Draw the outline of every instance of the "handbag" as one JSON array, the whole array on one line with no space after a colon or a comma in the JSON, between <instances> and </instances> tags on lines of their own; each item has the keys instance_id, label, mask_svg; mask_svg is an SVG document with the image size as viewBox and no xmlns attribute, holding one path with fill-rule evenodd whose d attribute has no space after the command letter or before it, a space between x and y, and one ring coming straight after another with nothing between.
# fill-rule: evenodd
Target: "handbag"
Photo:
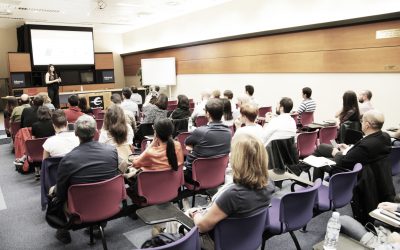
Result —
<instances>
[{"instance_id":1,"label":"handbag","mask_svg":"<svg viewBox=\"0 0 400 250\"><path fill-rule=\"evenodd\" d=\"M48 204L48 205L45 218L48 224L52 227L57 229L61 229L67 227L68 223L67 217L66 216L64 212L64 202L60 201L57 197L52 198Z\"/></svg>"},{"instance_id":2,"label":"handbag","mask_svg":"<svg viewBox=\"0 0 400 250\"><path fill-rule=\"evenodd\" d=\"M180 239L181 237L181 235L179 234L165 233L161 233L157 235L146 241L142 244L141 248L148 248L162 246L169 244Z\"/></svg>"}]
</instances>

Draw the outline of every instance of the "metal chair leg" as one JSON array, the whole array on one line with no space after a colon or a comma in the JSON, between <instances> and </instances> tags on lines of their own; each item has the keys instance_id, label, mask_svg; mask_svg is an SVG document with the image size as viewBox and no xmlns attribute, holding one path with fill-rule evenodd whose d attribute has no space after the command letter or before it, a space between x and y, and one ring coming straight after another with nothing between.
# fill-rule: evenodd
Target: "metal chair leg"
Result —
<instances>
[{"instance_id":1,"label":"metal chair leg","mask_svg":"<svg viewBox=\"0 0 400 250\"><path fill-rule=\"evenodd\" d=\"M90 226L89 229L90 240L89 245L94 245L94 239L93 230L93 226Z\"/></svg>"},{"instance_id":2,"label":"metal chair leg","mask_svg":"<svg viewBox=\"0 0 400 250\"><path fill-rule=\"evenodd\" d=\"M307 225L305 225L302 229L298 230L303 233L307 233L308 232L307 229Z\"/></svg>"},{"instance_id":3,"label":"metal chair leg","mask_svg":"<svg viewBox=\"0 0 400 250\"><path fill-rule=\"evenodd\" d=\"M99 230L101 235L103 247L104 250L107 250L108 249L107 246L105 237L104 232L104 230L102 226L100 224L99 226Z\"/></svg>"},{"instance_id":4,"label":"metal chair leg","mask_svg":"<svg viewBox=\"0 0 400 250\"><path fill-rule=\"evenodd\" d=\"M196 194L194 194L192 198L192 209L195 205L195 198Z\"/></svg>"},{"instance_id":5,"label":"metal chair leg","mask_svg":"<svg viewBox=\"0 0 400 250\"><path fill-rule=\"evenodd\" d=\"M301 248L295 235L293 231L291 231L289 232L296 246L296 248L297 250L301 250Z\"/></svg>"}]
</instances>

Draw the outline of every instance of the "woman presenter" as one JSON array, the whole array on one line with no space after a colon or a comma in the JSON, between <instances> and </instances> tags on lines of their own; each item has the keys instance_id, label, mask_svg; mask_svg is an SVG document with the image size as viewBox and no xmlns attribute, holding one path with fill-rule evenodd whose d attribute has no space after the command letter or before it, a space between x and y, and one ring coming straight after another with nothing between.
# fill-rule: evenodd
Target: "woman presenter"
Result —
<instances>
[{"instance_id":1,"label":"woman presenter","mask_svg":"<svg viewBox=\"0 0 400 250\"><path fill-rule=\"evenodd\" d=\"M50 64L48 67L48 70L45 76L45 80L47 87L48 91L48 95L51 100L53 105L58 109L60 107L59 102L59 83L61 83L61 79L57 74L55 71L55 69L54 65Z\"/></svg>"}]
</instances>

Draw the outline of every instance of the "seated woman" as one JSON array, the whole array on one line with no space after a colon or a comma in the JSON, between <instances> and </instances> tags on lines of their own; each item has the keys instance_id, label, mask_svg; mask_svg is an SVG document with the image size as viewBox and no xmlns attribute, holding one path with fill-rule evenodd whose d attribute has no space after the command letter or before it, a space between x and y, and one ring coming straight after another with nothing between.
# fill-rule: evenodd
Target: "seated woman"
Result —
<instances>
[{"instance_id":1,"label":"seated woman","mask_svg":"<svg viewBox=\"0 0 400 250\"><path fill-rule=\"evenodd\" d=\"M223 115L221 121L222 119L223 124L229 127L235 126L234 125L234 121L232 113L232 109L231 105L230 100L224 98L220 100L224 101L223 102Z\"/></svg>"},{"instance_id":2,"label":"seated woman","mask_svg":"<svg viewBox=\"0 0 400 250\"><path fill-rule=\"evenodd\" d=\"M335 118L339 118L339 126L343 123L347 121L360 121L360 113L358 105L358 101L356 93L353 91L346 91L343 96L343 105L342 109L338 112L336 113Z\"/></svg>"},{"instance_id":3,"label":"seated woman","mask_svg":"<svg viewBox=\"0 0 400 250\"><path fill-rule=\"evenodd\" d=\"M88 106L86 97L81 97L79 98L79 102L78 106L81 110L81 112L82 112L89 115L93 116L93 110Z\"/></svg>"},{"instance_id":4,"label":"seated woman","mask_svg":"<svg viewBox=\"0 0 400 250\"><path fill-rule=\"evenodd\" d=\"M172 119L185 119L190 117L191 116L189 108L189 100L187 96L185 95L178 95L178 101L177 108L173 111L169 117Z\"/></svg>"},{"instance_id":5,"label":"seated woman","mask_svg":"<svg viewBox=\"0 0 400 250\"><path fill-rule=\"evenodd\" d=\"M38 121L34 122L32 126L32 137L33 139L37 138L41 138L53 136L55 132L51 119L51 115L50 110L47 106L40 106L38 109L37 113Z\"/></svg>"},{"instance_id":6,"label":"seated woman","mask_svg":"<svg viewBox=\"0 0 400 250\"><path fill-rule=\"evenodd\" d=\"M235 137L232 142L231 157L230 164L231 162L233 177L233 183L226 185L218 191L218 193L213 197L211 205L206 209L193 208L188 210L190 216L201 233L209 232L222 220L228 217L233 218L238 218L250 216L267 207L270 203L271 196L275 188L268 182L268 159L266 151L262 142L254 136L246 134L242 134Z\"/></svg>"},{"instance_id":7,"label":"seated woman","mask_svg":"<svg viewBox=\"0 0 400 250\"><path fill-rule=\"evenodd\" d=\"M156 105L150 104L144 107L143 108L144 119L142 123L148 124L150 123L154 123L158 119L167 118L167 113L168 113L167 109L168 103L168 97L164 94L160 94L157 99L157 100L155 104Z\"/></svg>"}]
</instances>

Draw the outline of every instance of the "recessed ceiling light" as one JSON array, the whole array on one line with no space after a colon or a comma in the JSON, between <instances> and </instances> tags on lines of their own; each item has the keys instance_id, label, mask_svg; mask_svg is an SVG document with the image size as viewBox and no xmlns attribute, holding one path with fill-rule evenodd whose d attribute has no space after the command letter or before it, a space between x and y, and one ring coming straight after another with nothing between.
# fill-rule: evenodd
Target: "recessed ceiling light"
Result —
<instances>
[{"instance_id":1,"label":"recessed ceiling light","mask_svg":"<svg viewBox=\"0 0 400 250\"><path fill-rule=\"evenodd\" d=\"M179 2L177 1L168 1L167 0L166 5L173 6L179 5Z\"/></svg>"},{"instance_id":2,"label":"recessed ceiling light","mask_svg":"<svg viewBox=\"0 0 400 250\"><path fill-rule=\"evenodd\" d=\"M137 15L138 17L142 17L149 16L153 13L149 12L146 12L142 11L143 12L138 12Z\"/></svg>"}]
</instances>

